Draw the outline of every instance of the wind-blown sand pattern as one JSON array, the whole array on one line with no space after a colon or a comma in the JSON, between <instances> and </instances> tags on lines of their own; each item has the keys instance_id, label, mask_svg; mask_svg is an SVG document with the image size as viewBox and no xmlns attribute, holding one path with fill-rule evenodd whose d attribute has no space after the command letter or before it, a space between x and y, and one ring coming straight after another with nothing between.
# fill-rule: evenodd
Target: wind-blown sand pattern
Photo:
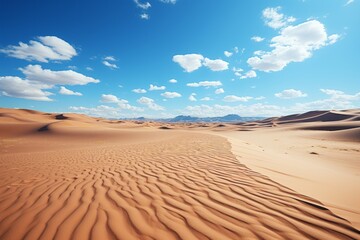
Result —
<instances>
[{"instance_id":1,"label":"wind-blown sand pattern","mask_svg":"<svg viewBox=\"0 0 360 240\"><path fill-rule=\"evenodd\" d=\"M111 123L104 120L65 114L70 118L59 120L53 115L46 115L36 112L24 112L6 109L2 111L0 128L1 134L0 173L0 239L194 239L360 239L359 231L352 227L349 222L335 215L318 201L296 192L275 182L269 178L250 169L238 161L231 151L231 144L223 137L187 131L160 130L152 126L139 128L136 123ZM117 128L114 124L125 124L125 127Z\"/></svg>"}]
</instances>

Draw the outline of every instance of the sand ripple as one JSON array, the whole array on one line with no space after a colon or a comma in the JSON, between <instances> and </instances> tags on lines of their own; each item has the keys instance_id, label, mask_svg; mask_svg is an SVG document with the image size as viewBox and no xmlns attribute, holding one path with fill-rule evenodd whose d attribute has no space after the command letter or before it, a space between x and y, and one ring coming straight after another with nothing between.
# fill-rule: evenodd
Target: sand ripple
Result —
<instances>
[{"instance_id":1,"label":"sand ripple","mask_svg":"<svg viewBox=\"0 0 360 240\"><path fill-rule=\"evenodd\" d=\"M63 148L55 151L15 153L0 155L0 239L14 240L19 239L122 239L126 240L137 239L318 239L360 239L359 231L353 228L344 220L334 215L315 200L301 195L272 181L268 178L241 165L231 153L229 144L224 138L202 134L192 134L178 133L171 140L148 143L122 145L115 142L77 149Z\"/></svg>"}]
</instances>

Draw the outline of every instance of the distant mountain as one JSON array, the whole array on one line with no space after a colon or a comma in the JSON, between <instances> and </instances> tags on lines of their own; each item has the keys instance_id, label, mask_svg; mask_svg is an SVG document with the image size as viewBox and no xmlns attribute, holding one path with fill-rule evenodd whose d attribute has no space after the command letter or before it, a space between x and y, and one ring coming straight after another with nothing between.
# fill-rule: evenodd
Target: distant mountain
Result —
<instances>
[{"instance_id":1,"label":"distant mountain","mask_svg":"<svg viewBox=\"0 0 360 240\"><path fill-rule=\"evenodd\" d=\"M124 119L127 120L148 121L150 121L169 122L173 123L184 122L188 123L199 122L242 122L253 121L262 120L265 118L263 117L242 117L238 115L234 114L230 114L222 117L202 117L204 118L199 117L195 117L183 115L180 115L173 118L165 119L149 119L142 117L131 119Z\"/></svg>"},{"instance_id":2,"label":"distant mountain","mask_svg":"<svg viewBox=\"0 0 360 240\"><path fill-rule=\"evenodd\" d=\"M234 114L230 114L222 117L209 117L201 118L197 117L185 116L181 115L171 119L169 119L169 122L236 122L253 121L265 119L262 117L242 117L238 115Z\"/></svg>"}]
</instances>

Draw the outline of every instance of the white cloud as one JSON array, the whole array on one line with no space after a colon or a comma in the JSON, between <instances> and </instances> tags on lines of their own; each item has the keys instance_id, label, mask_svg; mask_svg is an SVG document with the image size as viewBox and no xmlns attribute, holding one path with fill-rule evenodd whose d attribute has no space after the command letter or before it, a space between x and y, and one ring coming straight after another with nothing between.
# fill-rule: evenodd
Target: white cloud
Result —
<instances>
[{"instance_id":1,"label":"white cloud","mask_svg":"<svg viewBox=\"0 0 360 240\"><path fill-rule=\"evenodd\" d=\"M65 95L72 95L77 96L81 96L83 95L79 92L75 92L66 88L63 86L61 86L59 92L60 94Z\"/></svg>"},{"instance_id":2,"label":"white cloud","mask_svg":"<svg viewBox=\"0 0 360 240\"><path fill-rule=\"evenodd\" d=\"M228 51L224 51L224 55L227 57L231 57L233 54L233 53Z\"/></svg>"},{"instance_id":3,"label":"white cloud","mask_svg":"<svg viewBox=\"0 0 360 240\"><path fill-rule=\"evenodd\" d=\"M143 19L148 20L150 18L149 14L145 13L141 13L143 14L140 14L140 18Z\"/></svg>"},{"instance_id":4,"label":"white cloud","mask_svg":"<svg viewBox=\"0 0 360 240\"><path fill-rule=\"evenodd\" d=\"M127 100L121 99L120 99L114 95L110 94L102 94L101 99L100 101L104 103L116 103L120 109L125 110L135 111L140 112L144 110L141 108L136 107L129 104Z\"/></svg>"},{"instance_id":5,"label":"white cloud","mask_svg":"<svg viewBox=\"0 0 360 240\"><path fill-rule=\"evenodd\" d=\"M346 94L343 92L339 90L327 89L321 89L319 90L332 98L330 99L339 100L344 100L349 101L360 100L360 92L353 95Z\"/></svg>"},{"instance_id":6,"label":"white cloud","mask_svg":"<svg viewBox=\"0 0 360 240\"><path fill-rule=\"evenodd\" d=\"M316 20L311 20L295 26L289 26L281 30L280 35L272 38L270 46L274 49L271 52L257 51L257 56L252 57L247 60L247 63L254 69L267 72L274 71L280 71L288 64L292 62L301 62L312 56L312 52L324 46L335 43L338 38L338 35L332 35L328 37L323 24Z\"/></svg>"},{"instance_id":7,"label":"white cloud","mask_svg":"<svg viewBox=\"0 0 360 240\"><path fill-rule=\"evenodd\" d=\"M354 95L344 93L344 92L338 90L328 89L321 89L319 90L330 97L328 98L322 99L310 102L302 103L298 103L291 107L291 111L294 112L301 112L313 110L327 110L342 109L346 109L359 108L360 92L353 94Z\"/></svg>"},{"instance_id":8,"label":"white cloud","mask_svg":"<svg viewBox=\"0 0 360 240\"><path fill-rule=\"evenodd\" d=\"M202 61L204 58L202 55L198 54L188 54L184 55L175 55L172 60L180 65L185 71L186 72L190 72L194 71L198 69L202 66Z\"/></svg>"},{"instance_id":9,"label":"white cloud","mask_svg":"<svg viewBox=\"0 0 360 240\"><path fill-rule=\"evenodd\" d=\"M48 96L52 95L52 93L48 92L42 90L42 85L32 83L32 82L28 80L24 80L18 77L8 76L4 76L6 77L0 77L0 95L8 96L9 97L22 98L31 100L42 101L53 101Z\"/></svg>"},{"instance_id":10,"label":"white cloud","mask_svg":"<svg viewBox=\"0 0 360 240\"><path fill-rule=\"evenodd\" d=\"M155 103L153 99L145 97L141 97L141 98L137 100L137 102L148 107L148 108L152 110L159 111L163 110L165 109L161 106Z\"/></svg>"},{"instance_id":11,"label":"white cloud","mask_svg":"<svg viewBox=\"0 0 360 240\"><path fill-rule=\"evenodd\" d=\"M47 62L50 60L69 60L73 57L77 55L76 51L70 44L63 40L55 36L44 36L40 37L36 37L38 41L33 40L29 41L29 45L20 41L18 46L12 45L9 46L4 49L0 49L0 51L8 55L8 56L29 61Z\"/></svg>"},{"instance_id":12,"label":"white cloud","mask_svg":"<svg viewBox=\"0 0 360 240\"><path fill-rule=\"evenodd\" d=\"M216 104L211 106L209 105L205 105L187 106L181 114L188 115L199 117L207 117L224 116L228 114L237 114L241 116L277 116L281 115L282 111L280 107L273 105L266 105L259 103L255 104L249 105L242 105L232 106L222 105Z\"/></svg>"},{"instance_id":13,"label":"white cloud","mask_svg":"<svg viewBox=\"0 0 360 240\"><path fill-rule=\"evenodd\" d=\"M57 71L53 71L48 69L44 69L39 65L29 65L24 68L19 68L26 77L26 79L35 82L50 85L85 85L89 83L96 83L100 82L99 80L89 77L79 73L72 70Z\"/></svg>"},{"instance_id":14,"label":"white cloud","mask_svg":"<svg viewBox=\"0 0 360 240\"><path fill-rule=\"evenodd\" d=\"M205 97L200 99L202 101L209 101L213 100L209 97Z\"/></svg>"},{"instance_id":15,"label":"white cloud","mask_svg":"<svg viewBox=\"0 0 360 240\"><path fill-rule=\"evenodd\" d=\"M192 72L198 69L203 66L208 67L210 70L215 71L220 71L227 70L228 68L229 63L220 59L218 59L212 60L208 58L204 58L202 55L198 54L186 54L184 55L175 55L172 60L180 65L185 71L186 72Z\"/></svg>"},{"instance_id":16,"label":"white cloud","mask_svg":"<svg viewBox=\"0 0 360 240\"><path fill-rule=\"evenodd\" d=\"M250 39L256 42L261 42L266 38L263 38L258 36L254 36Z\"/></svg>"},{"instance_id":17,"label":"white cloud","mask_svg":"<svg viewBox=\"0 0 360 240\"><path fill-rule=\"evenodd\" d=\"M178 0L160 0L160 2L167 3L175 4L177 1Z\"/></svg>"},{"instance_id":18,"label":"white cloud","mask_svg":"<svg viewBox=\"0 0 360 240\"><path fill-rule=\"evenodd\" d=\"M160 95L166 98L176 98L181 97L181 94L180 94L176 92L167 92L163 93Z\"/></svg>"},{"instance_id":19,"label":"white cloud","mask_svg":"<svg viewBox=\"0 0 360 240\"><path fill-rule=\"evenodd\" d=\"M112 69L117 69L118 67L115 63L111 63L108 61L104 60L102 63L106 66Z\"/></svg>"},{"instance_id":20,"label":"white cloud","mask_svg":"<svg viewBox=\"0 0 360 240\"><path fill-rule=\"evenodd\" d=\"M242 74L240 73L244 71L244 70L240 68L233 67L232 70L233 71L235 75L240 77Z\"/></svg>"},{"instance_id":21,"label":"white cloud","mask_svg":"<svg viewBox=\"0 0 360 240\"><path fill-rule=\"evenodd\" d=\"M102 94L101 99L100 101L104 103L117 103L121 100L119 99L114 95L110 94Z\"/></svg>"},{"instance_id":22,"label":"white cloud","mask_svg":"<svg viewBox=\"0 0 360 240\"><path fill-rule=\"evenodd\" d=\"M306 97L307 95L308 94L301 92L303 91L292 89L287 89L273 95L277 96L276 97L284 99L291 99L295 98Z\"/></svg>"},{"instance_id":23,"label":"white cloud","mask_svg":"<svg viewBox=\"0 0 360 240\"><path fill-rule=\"evenodd\" d=\"M91 116L99 117L116 118L124 117L123 113L121 113L120 109L104 105L99 105L101 106L94 107L92 108L80 106L70 106L69 109L77 113L81 113L84 114Z\"/></svg>"},{"instance_id":24,"label":"white cloud","mask_svg":"<svg viewBox=\"0 0 360 240\"><path fill-rule=\"evenodd\" d=\"M192 87L215 87L222 86L222 83L219 81L200 81L202 82L194 83L188 83L187 86Z\"/></svg>"},{"instance_id":25,"label":"white cloud","mask_svg":"<svg viewBox=\"0 0 360 240\"><path fill-rule=\"evenodd\" d=\"M137 6L137 7L141 8L145 10L151 7L151 4L149 2L141 3L140 0L134 0L134 1Z\"/></svg>"},{"instance_id":26,"label":"white cloud","mask_svg":"<svg viewBox=\"0 0 360 240\"><path fill-rule=\"evenodd\" d=\"M90 77L85 76L81 74L71 70L59 71L52 71L48 69L42 69L40 65L28 65L27 67L18 69L27 77L24 79L20 79L22 78L12 76L8 76L0 77L0 88L1 94L6 96L33 100L44 101L53 101L48 96L53 94L49 92L43 90L45 89L50 89L57 85L85 85L89 83L97 83L100 81ZM73 92L74 94L79 95L80 93ZM67 91L63 90L62 93Z\"/></svg>"},{"instance_id":27,"label":"white cloud","mask_svg":"<svg viewBox=\"0 0 360 240\"><path fill-rule=\"evenodd\" d=\"M132 92L137 93L141 94L139 93L144 93L148 92L144 89L138 89L140 88L136 89L133 89Z\"/></svg>"},{"instance_id":28,"label":"white cloud","mask_svg":"<svg viewBox=\"0 0 360 240\"><path fill-rule=\"evenodd\" d=\"M257 77L257 75L255 71L253 70L251 70L245 73L245 74L240 76L240 79L253 78Z\"/></svg>"},{"instance_id":29,"label":"white cloud","mask_svg":"<svg viewBox=\"0 0 360 240\"><path fill-rule=\"evenodd\" d=\"M139 107L138 111L128 111L128 109L124 109L120 107L115 107L103 105L98 105L100 106L93 107L73 106L72 105L69 109L74 112L79 113L85 114L91 116L99 117L112 118L133 118L138 116L138 112L142 112L144 110L140 108Z\"/></svg>"},{"instance_id":30,"label":"white cloud","mask_svg":"<svg viewBox=\"0 0 360 240\"><path fill-rule=\"evenodd\" d=\"M348 0L344 6L348 6L350 4L354 2L354 0Z\"/></svg>"},{"instance_id":31,"label":"white cloud","mask_svg":"<svg viewBox=\"0 0 360 240\"><path fill-rule=\"evenodd\" d=\"M113 56L106 56L104 59L104 60L109 61L116 61L115 57Z\"/></svg>"},{"instance_id":32,"label":"white cloud","mask_svg":"<svg viewBox=\"0 0 360 240\"><path fill-rule=\"evenodd\" d=\"M215 90L215 94L221 94L225 92L223 88L220 88Z\"/></svg>"},{"instance_id":33,"label":"white cloud","mask_svg":"<svg viewBox=\"0 0 360 240\"><path fill-rule=\"evenodd\" d=\"M229 96L225 96L223 100L223 101L228 102L246 102L252 99L253 99L253 97L245 96L246 97L241 97L233 95L227 95Z\"/></svg>"},{"instance_id":34,"label":"white cloud","mask_svg":"<svg viewBox=\"0 0 360 240\"><path fill-rule=\"evenodd\" d=\"M288 17L283 14L279 13L279 12L281 9L281 7L278 7L274 8L268 8L264 9L262 13L265 20L265 24L272 28L276 29L281 28L285 26L289 23L294 22L296 19L293 17Z\"/></svg>"},{"instance_id":35,"label":"white cloud","mask_svg":"<svg viewBox=\"0 0 360 240\"><path fill-rule=\"evenodd\" d=\"M93 68L89 67L86 67L86 70L91 71L93 71Z\"/></svg>"},{"instance_id":36,"label":"white cloud","mask_svg":"<svg viewBox=\"0 0 360 240\"><path fill-rule=\"evenodd\" d=\"M188 99L191 101L197 101L196 96L195 98L196 94L197 93L192 93L189 97Z\"/></svg>"},{"instance_id":37,"label":"white cloud","mask_svg":"<svg viewBox=\"0 0 360 240\"><path fill-rule=\"evenodd\" d=\"M170 79L169 82L172 83L177 83L177 80L175 79Z\"/></svg>"},{"instance_id":38,"label":"white cloud","mask_svg":"<svg viewBox=\"0 0 360 240\"><path fill-rule=\"evenodd\" d=\"M212 59L206 58L205 58L203 62L203 65L209 68L210 70L215 71L223 71L228 69L228 67L229 63L220 59L210 60Z\"/></svg>"},{"instance_id":39,"label":"white cloud","mask_svg":"<svg viewBox=\"0 0 360 240\"><path fill-rule=\"evenodd\" d=\"M254 100L262 100L266 98L263 96L258 97L254 98Z\"/></svg>"},{"instance_id":40,"label":"white cloud","mask_svg":"<svg viewBox=\"0 0 360 240\"><path fill-rule=\"evenodd\" d=\"M158 86L151 84L150 83L149 91L164 90L167 88L164 86Z\"/></svg>"},{"instance_id":41,"label":"white cloud","mask_svg":"<svg viewBox=\"0 0 360 240\"><path fill-rule=\"evenodd\" d=\"M134 111L138 112L142 112L143 110L144 109L134 106L133 106L127 103L129 102L126 100L121 99L117 104L120 109Z\"/></svg>"},{"instance_id":42,"label":"white cloud","mask_svg":"<svg viewBox=\"0 0 360 240\"><path fill-rule=\"evenodd\" d=\"M77 70L77 67L75 66L68 66L69 69L73 70Z\"/></svg>"},{"instance_id":43,"label":"white cloud","mask_svg":"<svg viewBox=\"0 0 360 240\"><path fill-rule=\"evenodd\" d=\"M331 45L335 43L339 40L340 36L340 35L337 34L333 34L329 36L328 39L328 45Z\"/></svg>"},{"instance_id":44,"label":"white cloud","mask_svg":"<svg viewBox=\"0 0 360 240\"><path fill-rule=\"evenodd\" d=\"M239 51L238 47L234 47L234 52L236 53L240 52Z\"/></svg>"}]
</instances>

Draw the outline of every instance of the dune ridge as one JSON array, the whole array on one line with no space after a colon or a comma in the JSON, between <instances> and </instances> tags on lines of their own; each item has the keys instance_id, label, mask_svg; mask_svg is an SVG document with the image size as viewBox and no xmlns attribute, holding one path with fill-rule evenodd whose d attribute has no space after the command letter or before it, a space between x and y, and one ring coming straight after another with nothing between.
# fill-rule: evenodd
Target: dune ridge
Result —
<instances>
[{"instance_id":1,"label":"dune ridge","mask_svg":"<svg viewBox=\"0 0 360 240\"><path fill-rule=\"evenodd\" d=\"M110 123L106 120L65 114L69 119L54 120L54 114L35 113L34 122L17 123L16 130L8 121L0 122L1 133L0 172L0 239L206 239L360 239L360 232L347 221L333 213L319 201L296 192L241 164L231 151L231 145L225 138L195 131L183 131L184 127L175 125L171 127L178 131L157 128L162 125L156 123L140 127L135 123ZM41 132L37 129L48 125L47 129ZM29 113L24 112L20 117L29 117ZM10 134L5 132L11 125Z\"/></svg>"}]
</instances>

